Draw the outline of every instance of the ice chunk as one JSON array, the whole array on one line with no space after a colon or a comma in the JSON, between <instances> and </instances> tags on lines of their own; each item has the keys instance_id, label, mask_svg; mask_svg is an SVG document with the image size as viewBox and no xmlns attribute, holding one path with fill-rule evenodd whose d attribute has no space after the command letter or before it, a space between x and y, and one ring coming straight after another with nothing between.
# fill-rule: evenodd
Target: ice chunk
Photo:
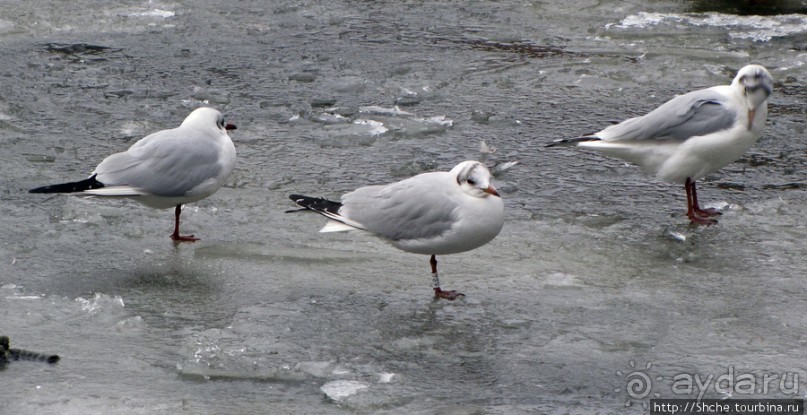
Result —
<instances>
[{"instance_id":1,"label":"ice chunk","mask_svg":"<svg viewBox=\"0 0 807 415\"><path fill-rule=\"evenodd\" d=\"M675 240L679 242L685 242L688 238L688 237L685 233L678 231L674 229L668 229L667 231L667 235L674 240Z\"/></svg>"},{"instance_id":2,"label":"ice chunk","mask_svg":"<svg viewBox=\"0 0 807 415\"><path fill-rule=\"evenodd\" d=\"M494 176L498 176L502 174L511 168L519 163L519 161L510 161L508 162L500 163L495 165L491 170L491 172Z\"/></svg>"},{"instance_id":3,"label":"ice chunk","mask_svg":"<svg viewBox=\"0 0 807 415\"><path fill-rule=\"evenodd\" d=\"M81 304L82 311L86 311L92 315L98 314L107 311L119 310L124 308L124 302L121 296L110 296L106 294L96 293L92 299L86 299L82 297L78 297L75 301Z\"/></svg>"},{"instance_id":4,"label":"ice chunk","mask_svg":"<svg viewBox=\"0 0 807 415\"><path fill-rule=\"evenodd\" d=\"M349 124L329 124L324 127L326 134L319 134L313 139L317 144L323 147L330 147L343 148L357 146L365 146L373 144L379 136L389 131L381 122L370 120L358 119Z\"/></svg>"},{"instance_id":5,"label":"ice chunk","mask_svg":"<svg viewBox=\"0 0 807 415\"><path fill-rule=\"evenodd\" d=\"M340 402L349 397L356 394L360 391L368 388L369 386L365 383L359 381L341 380L336 380L324 384L320 389L328 398L336 402Z\"/></svg>"},{"instance_id":6,"label":"ice chunk","mask_svg":"<svg viewBox=\"0 0 807 415\"><path fill-rule=\"evenodd\" d=\"M711 208L716 209L719 211L722 211L730 209L731 207L730 203L726 201L715 201L713 202L705 203L703 207L707 209Z\"/></svg>"},{"instance_id":7,"label":"ice chunk","mask_svg":"<svg viewBox=\"0 0 807 415\"><path fill-rule=\"evenodd\" d=\"M129 13L129 16L138 17L149 17L166 18L173 17L176 13L168 10L156 9L149 10Z\"/></svg>"},{"instance_id":8,"label":"ice chunk","mask_svg":"<svg viewBox=\"0 0 807 415\"><path fill-rule=\"evenodd\" d=\"M573 275L557 272L547 275L544 285L546 287L582 287L583 285L577 277Z\"/></svg>"},{"instance_id":9,"label":"ice chunk","mask_svg":"<svg viewBox=\"0 0 807 415\"><path fill-rule=\"evenodd\" d=\"M453 120L449 119L444 116L434 116L429 118L411 117L376 117L375 120L382 121L385 126L389 128L390 132L400 137L411 138L415 138L444 132L453 126Z\"/></svg>"},{"instance_id":10,"label":"ice chunk","mask_svg":"<svg viewBox=\"0 0 807 415\"><path fill-rule=\"evenodd\" d=\"M401 110L398 106L392 108L388 108L377 106L363 106L359 108L359 113L372 114L383 115L404 116L408 116L413 114L406 111Z\"/></svg>"},{"instance_id":11,"label":"ice chunk","mask_svg":"<svg viewBox=\"0 0 807 415\"><path fill-rule=\"evenodd\" d=\"M26 160L30 162L54 162L56 159L56 157L51 155L35 154L27 154L26 156Z\"/></svg>"},{"instance_id":12,"label":"ice chunk","mask_svg":"<svg viewBox=\"0 0 807 415\"><path fill-rule=\"evenodd\" d=\"M121 332L134 332L139 331L145 327L145 323L140 315L124 319L116 323L115 327L116 331Z\"/></svg>"},{"instance_id":13,"label":"ice chunk","mask_svg":"<svg viewBox=\"0 0 807 415\"><path fill-rule=\"evenodd\" d=\"M389 130L385 127L384 127L383 123L371 120L358 119L353 122L353 124L361 126L367 126L367 133L371 136L379 135L384 133Z\"/></svg>"},{"instance_id":14,"label":"ice chunk","mask_svg":"<svg viewBox=\"0 0 807 415\"><path fill-rule=\"evenodd\" d=\"M627 16L617 24L608 24L605 28L629 29L634 28L643 29L653 26L668 25L678 28L686 28L687 26L724 28L728 31L729 37L736 39L748 39L759 42L766 42L775 37L783 37L803 32L807 21L807 17L799 14L793 14L769 16L760 16L756 15L742 16L732 14L716 13L691 13L685 14L650 12L639 12L638 14Z\"/></svg>"},{"instance_id":15,"label":"ice chunk","mask_svg":"<svg viewBox=\"0 0 807 415\"><path fill-rule=\"evenodd\" d=\"M379 373L379 383L391 383L393 379L396 375L395 373L389 373L383 372L385 373Z\"/></svg>"},{"instance_id":16,"label":"ice chunk","mask_svg":"<svg viewBox=\"0 0 807 415\"><path fill-rule=\"evenodd\" d=\"M359 145L370 145L374 143L375 139L388 133L398 137L420 137L440 133L445 131L453 126L453 120L449 119L442 115L423 118L402 110L398 107L389 108L377 106L363 106L358 108L358 114L352 109L341 109L335 108L326 113L308 116L309 120L323 124L324 135L319 130L313 140L324 147L347 147Z\"/></svg>"},{"instance_id":17,"label":"ice chunk","mask_svg":"<svg viewBox=\"0 0 807 415\"><path fill-rule=\"evenodd\" d=\"M341 124L350 123L351 121L350 119L340 114L328 113L326 112L310 117L311 121L320 123L325 124Z\"/></svg>"}]
</instances>

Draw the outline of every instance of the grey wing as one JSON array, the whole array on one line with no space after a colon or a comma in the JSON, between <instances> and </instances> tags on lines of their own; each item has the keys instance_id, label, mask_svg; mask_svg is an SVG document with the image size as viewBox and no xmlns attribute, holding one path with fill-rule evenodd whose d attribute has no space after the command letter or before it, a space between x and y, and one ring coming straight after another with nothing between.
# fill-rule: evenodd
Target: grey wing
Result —
<instances>
[{"instance_id":1,"label":"grey wing","mask_svg":"<svg viewBox=\"0 0 807 415\"><path fill-rule=\"evenodd\" d=\"M629 119L621 123L607 128L595 135L609 141L632 140L668 139L682 141L691 137L707 135L722 130L731 128L737 118L737 113L727 105L728 98L713 89L706 89L692 92L676 97L644 116Z\"/></svg>"},{"instance_id":2,"label":"grey wing","mask_svg":"<svg viewBox=\"0 0 807 415\"><path fill-rule=\"evenodd\" d=\"M446 188L439 185L441 173L430 173L385 186L367 186L347 194L342 199L343 205L339 213L351 220L359 223L367 230L394 241L402 240L437 237L450 229L455 221L455 210L457 206L446 195Z\"/></svg>"},{"instance_id":3,"label":"grey wing","mask_svg":"<svg viewBox=\"0 0 807 415\"><path fill-rule=\"evenodd\" d=\"M98 180L108 186L131 186L159 196L179 196L183 195L206 180L217 177L222 168L216 149L209 146L188 144L188 139L171 134L173 130L165 130L143 138L125 152L113 154L101 162L95 170Z\"/></svg>"}]
</instances>

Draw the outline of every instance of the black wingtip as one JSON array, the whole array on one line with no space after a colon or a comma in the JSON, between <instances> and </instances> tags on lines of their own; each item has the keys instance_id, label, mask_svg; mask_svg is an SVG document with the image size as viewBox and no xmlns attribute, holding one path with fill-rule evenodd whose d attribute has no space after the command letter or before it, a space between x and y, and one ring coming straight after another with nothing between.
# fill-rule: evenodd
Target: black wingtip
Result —
<instances>
[{"instance_id":1,"label":"black wingtip","mask_svg":"<svg viewBox=\"0 0 807 415\"><path fill-rule=\"evenodd\" d=\"M591 141L597 141L601 140L599 137L588 135L584 136L569 138L557 139L550 143L545 146L546 147L567 146L576 145L577 143Z\"/></svg>"},{"instance_id":2,"label":"black wingtip","mask_svg":"<svg viewBox=\"0 0 807 415\"><path fill-rule=\"evenodd\" d=\"M81 181L45 186L29 190L29 193L70 193L81 192L86 190L102 188L105 187L104 184L95 179L97 175L94 175L89 178Z\"/></svg>"},{"instance_id":3,"label":"black wingtip","mask_svg":"<svg viewBox=\"0 0 807 415\"><path fill-rule=\"evenodd\" d=\"M289 198L305 210L311 210L321 212L325 211L333 213L337 213L342 204L338 202L331 201L324 198L319 198L295 194L290 194ZM289 212L300 211L298 210L286 211Z\"/></svg>"}]
</instances>

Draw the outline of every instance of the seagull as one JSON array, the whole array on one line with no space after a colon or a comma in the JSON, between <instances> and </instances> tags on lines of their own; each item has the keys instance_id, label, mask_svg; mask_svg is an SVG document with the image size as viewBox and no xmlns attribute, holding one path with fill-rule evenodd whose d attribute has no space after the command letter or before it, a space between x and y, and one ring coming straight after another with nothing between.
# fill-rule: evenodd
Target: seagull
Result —
<instances>
[{"instance_id":1,"label":"seagull","mask_svg":"<svg viewBox=\"0 0 807 415\"><path fill-rule=\"evenodd\" d=\"M722 85L694 91L677 96L644 116L631 118L592 134L574 138L556 140L547 147L573 144L633 163L662 180L683 184L687 197L688 208L687 215L693 224L711 225L718 222L713 217L722 214L716 209L703 209L699 206L695 184L697 180L718 170L736 160L760 138L767 116L767 100L773 89L773 78L765 67L752 63L740 69L730 85Z\"/></svg>"},{"instance_id":2,"label":"seagull","mask_svg":"<svg viewBox=\"0 0 807 415\"><path fill-rule=\"evenodd\" d=\"M477 161L463 161L448 172L428 172L392 184L361 187L342 196L340 203L325 199L292 194L289 198L306 210L312 210L330 219L320 232L334 232L354 230L366 231L387 241L397 248L406 252L429 255L435 297L453 300L465 294L441 289L438 277L436 256L464 252L477 248L489 242L499 234L504 222L504 202L491 182L491 174L484 164Z\"/></svg>"},{"instance_id":3,"label":"seagull","mask_svg":"<svg viewBox=\"0 0 807 415\"><path fill-rule=\"evenodd\" d=\"M223 185L235 166L236 150L226 131L236 129L235 125L226 123L220 111L207 107L200 107L191 112L177 128L155 132L139 140L126 151L108 156L95 169L89 178L84 180L35 188L29 193L77 193L82 196L129 198L151 208L163 209L175 207L175 224L171 239L176 242L192 242L198 240L194 235L179 235L179 227L182 204L198 201L211 195Z\"/></svg>"}]
</instances>

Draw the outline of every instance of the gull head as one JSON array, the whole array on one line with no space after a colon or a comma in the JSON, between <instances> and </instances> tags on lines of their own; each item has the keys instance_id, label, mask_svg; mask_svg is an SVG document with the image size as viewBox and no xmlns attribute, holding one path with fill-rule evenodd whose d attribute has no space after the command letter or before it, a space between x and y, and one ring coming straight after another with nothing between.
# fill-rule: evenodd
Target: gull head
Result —
<instances>
[{"instance_id":1,"label":"gull head","mask_svg":"<svg viewBox=\"0 0 807 415\"><path fill-rule=\"evenodd\" d=\"M456 182L464 192L472 196L482 198L493 196L501 197L491 183L492 175L484 164L477 161L464 161L456 166L449 172L456 177Z\"/></svg>"},{"instance_id":2,"label":"gull head","mask_svg":"<svg viewBox=\"0 0 807 415\"><path fill-rule=\"evenodd\" d=\"M236 126L230 123L226 123L222 114L218 110L207 107L200 107L191 112L182 123L182 126L189 126L214 127L226 132L226 130L233 130L237 128Z\"/></svg>"},{"instance_id":3,"label":"gull head","mask_svg":"<svg viewBox=\"0 0 807 415\"><path fill-rule=\"evenodd\" d=\"M745 98L750 110L754 110L767 100L773 89L773 78L767 69L760 65L753 64L740 68L731 85L742 89Z\"/></svg>"}]
</instances>

